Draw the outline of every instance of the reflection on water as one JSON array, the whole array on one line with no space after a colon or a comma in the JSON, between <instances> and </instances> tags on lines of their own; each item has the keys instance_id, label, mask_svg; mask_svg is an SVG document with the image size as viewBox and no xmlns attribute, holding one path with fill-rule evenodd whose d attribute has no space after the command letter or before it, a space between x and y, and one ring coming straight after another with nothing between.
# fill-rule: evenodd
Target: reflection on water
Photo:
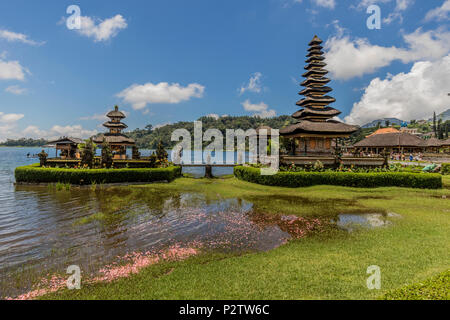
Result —
<instances>
[{"instance_id":1,"label":"reflection on water","mask_svg":"<svg viewBox=\"0 0 450 320\"><path fill-rule=\"evenodd\" d=\"M367 214L340 214L336 223L338 227L345 230L349 232L362 228L373 228L382 227L387 225L391 223L391 222L387 220L387 215L379 214L369 213Z\"/></svg>"},{"instance_id":2,"label":"reflection on water","mask_svg":"<svg viewBox=\"0 0 450 320\"><path fill-rule=\"evenodd\" d=\"M63 265L78 264L84 268L110 261L133 250L153 250L179 243L201 242L207 244L208 248L238 251L257 250L267 250L280 245L289 238L288 234L275 225L255 223L256 218L250 203L240 199L210 200L201 194L177 193L164 194L152 192L145 188L98 188L94 191L86 188L73 188L69 191L57 191L51 188L39 186L17 186L14 200L18 205L8 219L2 219L2 228L0 238L0 270L7 266L11 267L26 263L43 264L46 269Z\"/></svg>"}]
</instances>

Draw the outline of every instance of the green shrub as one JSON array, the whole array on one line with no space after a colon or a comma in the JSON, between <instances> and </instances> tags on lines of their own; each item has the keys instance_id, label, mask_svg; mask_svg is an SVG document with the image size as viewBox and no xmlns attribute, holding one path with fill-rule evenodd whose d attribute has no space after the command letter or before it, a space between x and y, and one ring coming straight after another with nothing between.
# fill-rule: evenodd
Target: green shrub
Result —
<instances>
[{"instance_id":1,"label":"green shrub","mask_svg":"<svg viewBox=\"0 0 450 320\"><path fill-rule=\"evenodd\" d=\"M441 173L445 175L446 175L450 174L450 163L443 163L441 167Z\"/></svg>"},{"instance_id":2,"label":"green shrub","mask_svg":"<svg viewBox=\"0 0 450 320\"><path fill-rule=\"evenodd\" d=\"M40 183L59 183L81 184L104 183L148 182L161 181L171 181L180 176L181 176L181 167L155 168L127 169L80 169L46 168L39 167L34 165L15 168L15 177L17 182Z\"/></svg>"},{"instance_id":3,"label":"green shrub","mask_svg":"<svg viewBox=\"0 0 450 320\"><path fill-rule=\"evenodd\" d=\"M238 178L246 181L265 185L289 187L304 187L316 185L335 185L353 187L366 187L371 188L375 187L390 186L418 188L426 188L433 189L442 188L442 178L440 174L417 173L393 172L362 173L344 172L279 172L274 175L261 175L258 168L238 166L234 168L234 175Z\"/></svg>"},{"instance_id":4,"label":"green shrub","mask_svg":"<svg viewBox=\"0 0 450 320\"><path fill-rule=\"evenodd\" d=\"M450 300L450 270L449 270L438 275L419 283L414 284L398 289L390 291L380 298L382 299L387 300Z\"/></svg>"}]
</instances>

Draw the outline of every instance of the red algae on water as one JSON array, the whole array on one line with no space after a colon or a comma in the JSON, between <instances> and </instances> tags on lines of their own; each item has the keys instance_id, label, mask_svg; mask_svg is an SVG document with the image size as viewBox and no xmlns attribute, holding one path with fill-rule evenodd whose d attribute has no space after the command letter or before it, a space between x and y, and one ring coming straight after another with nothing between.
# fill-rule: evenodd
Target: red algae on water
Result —
<instances>
[{"instance_id":1,"label":"red algae on water","mask_svg":"<svg viewBox=\"0 0 450 320\"><path fill-rule=\"evenodd\" d=\"M128 277L139 272L144 268L165 261L181 261L198 254L199 250L202 246L200 243L196 243L192 246L186 247L182 247L178 244L172 246L167 249L156 253L148 251L144 253L140 252L135 252L129 253L122 257L119 257L119 262L108 265L99 270L100 275L83 281L86 284L102 283L103 282L107 283L118 279ZM33 290L20 295L15 298L9 297L4 298L7 300L31 300L50 293L53 293L66 287L66 283L67 279L61 276L54 275L49 278L44 278L40 280Z\"/></svg>"}]
</instances>

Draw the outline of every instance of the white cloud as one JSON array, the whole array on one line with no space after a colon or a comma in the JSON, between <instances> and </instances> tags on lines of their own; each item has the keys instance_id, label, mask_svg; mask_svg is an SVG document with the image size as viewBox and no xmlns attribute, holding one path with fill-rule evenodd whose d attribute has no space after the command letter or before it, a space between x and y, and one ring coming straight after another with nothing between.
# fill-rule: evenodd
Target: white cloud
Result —
<instances>
[{"instance_id":1,"label":"white cloud","mask_svg":"<svg viewBox=\"0 0 450 320\"><path fill-rule=\"evenodd\" d=\"M17 122L25 116L22 114L11 113L7 114L0 112L0 141L3 141L7 139L5 138L12 137L12 138L16 137L15 132L17 126Z\"/></svg>"},{"instance_id":2,"label":"white cloud","mask_svg":"<svg viewBox=\"0 0 450 320\"><path fill-rule=\"evenodd\" d=\"M334 9L336 5L336 4L335 0L313 0L313 1L316 5L330 9Z\"/></svg>"},{"instance_id":3,"label":"white cloud","mask_svg":"<svg viewBox=\"0 0 450 320\"><path fill-rule=\"evenodd\" d=\"M328 68L334 78L346 80L355 77L357 77L372 73L383 67L390 65L393 61L398 60L404 63L408 63L420 60L435 60L444 56L450 52L450 33L441 29L425 32L420 28L413 33L402 35L408 48L386 47L371 44L367 39L357 38L352 41L348 35L340 35L332 37L325 43L326 55Z\"/></svg>"},{"instance_id":4,"label":"white cloud","mask_svg":"<svg viewBox=\"0 0 450 320\"><path fill-rule=\"evenodd\" d=\"M209 114L204 117L206 117L215 118L213 119L217 120L221 117L217 114Z\"/></svg>"},{"instance_id":5,"label":"white cloud","mask_svg":"<svg viewBox=\"0 0 450 320\"><path fill-rule=\"evenodd\" d=\"M10 124L16 122L24 117L24 115L22 114L16 114L14 113L6 114L2 112L0 112L0 123L5 124Z\"/></svg>"},{"instance_id":6,"label":"white cloud","mask_svg":"<svg viewBox=\"0 0 450 320\"><path fill-rule=\"evenodd\" d=\"M242 86L239 90L239 91L241 95L245 92L248 91L258 93L260 93L262 88L261 85L261 81L262 73L258 72L254 72L256 73L252 74L249 80L249 82L246 86Z\"/></svg>"},{"instance_id":7,"label":"white cloud","mask_svg":"<svg viewBox=\"0 0 450 320\"><path fill-rule=\"evenodd\" d=\"M66 136L82 138L88 138L98 133L98 130L91 130L85 129L80 125L72 125L74 126L69 125L65 126L55 125L49 130L43 130L36 126L30 125L21 132L21 136L35 138L56 139L63 136Z\"/></svg>"},{"instance_id":8,"label":"white cloud","mask_svg":"<svg viewBox=\"0 0 450 320\"><path fill-rule=\"evenodd\" d=\"M106 121L108 120L108 116L107 118L106 114L94 114L94 115L82 117L79 118L79 120L87 121L91 120L102 121Z\"/></svg>"},{"instance_id":9,"label":"white cloud","mask_svg":"<svg viewBox=\"0 0 450 320\"><path fill-rule=\"evenodd\" d=\"M99 21L97 25L93 18L86 16L81 16L81 28L77 30L80 34L93 38L95 42L106 41L116 36L120 30L127 28L127 23L125 19L122 15L119 14L111 18L101 21Z\"/></svg>"},{"instance_id":10,"label":"white cloud","mask_svg":"<svg viewBox=\"0 0 450 320\"><path fill-rule=\"evenodd\" d=\"M9 138L14 139L25 137L26 138L35 138L56 139L62 136L69 136L83 138L88 138L98 133L98 130L89 130L84 128L80 125L69 125L65 126L55 125L49 130L40 129L38 126L32 125L27 126L24 130L19 130L17 127L17 122L25 116L22 114L11 113L7 114L0 112L0 141L4 141Z\"/></svg>"},{"instance_id":11,"label":"white cloud","mask_svg":"<svg viewBox=\"0 0 450 320\"><path fill-rule=\"evenodd\" d=\"M450 19L450 0L446 0L442 5L442 6L431 10L427 13L425 17L425 21L429 21L434 20L441 21Z\"/></svg>"},{"instance_id":12,"label":"white cloud","mask_svg":"<svg viewBox=\"0 0 450 320\"><path fill-rule=\"evenodd\" d=\"M25 73L30 73L17 61L5 61L0 59L0 80L24 80L25 78Z\"/></svg>"},{"instance_id":13,"label":"white cloud","mask_svg":"<svg viewBox=\"0 0 450 320\"><path fill-rule=\"evenodd\" d=\"M3 39L7 40L9 42L20 42L31 45L41 45L45 43L46 42L37 42L33 40L29 39L27 35L10 31L4 29L0 29L0 38Z\"/></svg>"},{"instance_id":14,"label":"white cloud","mask_svg":"<svg viewBox=\"0 0 450 320\"><path fill-rule=\"evenodd\" d=\"M157 129L165 126L168 125L172 124L171 122L167 122L165 123L161 123L154 126L153 125L153 129Z\"/></svg>"},{"instance_id":15,"label":"white cloud","mask_svg":"<svg viewBox=\"0 0 450 320\"><path fill-rule=\"evenodd\" d=\"M426 61L416 62L408 73L400 73L396 75L388 75L383 81L379 78L374 78L366 89L360 101L354 104L350 115L345 118L346 122L361 125L379 118L390 117L395 117L404 120L421 119L428 118L432 115L434 110L438 113L450 108L450 98L448 94L450 86L450 55L436 61Z\"/></svg>"},{"instance_id":16,"label":"white cloud","mask_svg":"<svg viewBox=\"0 0 450 320\"><path fill-rule=\"evenodd\" d=\"M212 114L208 114L204 116L207 117L213 118L217 120L224 117L228 117L228 115L226 114L219 115L214 113L210 113Z\"/></svg>"},{"instance_id":17,"label":"white cloud","mask_svg":"<svg viewBox=\"0 0 450 320\"><path fill-rule=\"evenodd\" d=\"M269 106L263 102L261 102L257 104L252 104L248 99L242 103L243 107L247 111L253 112L253 115L257 117L263 118L267 118L276 116L276 111L272 109L269 109Z\"/></svg>"},{"instance_id":18,"label":"white cloud","mask_svg":"<svg viewBox=\"0 0 450 320\"><path fill-rule=\"evenodd\" d=\"M189 84L188 86L184 87L177 83L170 84L166 82L161 82L157 84L149 83L142 85L134 84L120 92L117 96L121 98L126 102L132 105L133 109L137 110L144 109L149 104L153 104L157 103L164 104L176 104L181 102L190 100L192 98L199 98L203 97L205 87L196 83Z\"/></svg>"},{"instance_id":19,"label":"white cloud","mask_svg":"<svg viewBox=\"0 0 450 320\"><path fill-rule=\"evenodd\" d=\"M382 20L384 23L389 24L396 20L399 20L401 24L403 21L403 17L402 12L406 10L412 5L414 4L414 0L396 0L396 5L394 11L388 15L389 16Z\"/></svg>"},{"instance_id":20,"label":"white cloud","mask_svg":"<svg viewBox=\"0 0 450 320\"><path fill-rule=\"evenodd\" d=\"M27 91L28 90L17 85L13 85L11 86L7 86L9 87L5 88L5 92L7 92L11 93L15 95L21 95L26 93Z\"/></svg>"},{"instance_id":21,"label":"white cloud","mask_svg":"<svg viewBox=\"0 0 450 320\"><path fill-rule=\"evenodd\" d=\"M391 0L359 0L359 2L357 5L353 5L355 4L350 5L350 8L361 10L363 9L366 10L370 5L382 3L387 3L393 1Z\"/></svg>"}]
</instances>

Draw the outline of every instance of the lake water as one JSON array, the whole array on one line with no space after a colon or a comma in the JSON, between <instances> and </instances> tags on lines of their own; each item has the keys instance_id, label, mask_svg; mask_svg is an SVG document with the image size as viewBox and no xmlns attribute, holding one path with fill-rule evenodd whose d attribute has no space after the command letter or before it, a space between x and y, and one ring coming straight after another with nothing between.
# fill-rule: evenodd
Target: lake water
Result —
<instances>
[{"instance_id":1,"label":"lake water","mask_svg":"<svg viewBox=\"0 0 450 320\"><path fill-rule=\"evenodd\" d=\"M202 243L204 248L231 251L266 250L279 246L291 237L288 228L284 228L275 221L266 222L263 215L253 211L253 203L240 199L209 199L203 194L176 192L162 193L155 189L132 187L99 187L95 189L88 187L72 187L68 190L59 190L54 186L14 185L14 169L18 166L36 163L37 159L27 158L27 154L33 155L39 153L41 148L0 148L0 272L1 276L0 297L20 293L20 288L13 289L8 287L11 280L10 274L17 272L65 272L66 267L73 264L79 265L83 271L94 272L98 267L112 262L118 257L134 251L155 251L175 244L188 245L192 243ZM214 174L232 174L232 168L219 168ZM203 175L203 168L190 168L189 172L198 176Z\"/></svg>"}]
</instances>

